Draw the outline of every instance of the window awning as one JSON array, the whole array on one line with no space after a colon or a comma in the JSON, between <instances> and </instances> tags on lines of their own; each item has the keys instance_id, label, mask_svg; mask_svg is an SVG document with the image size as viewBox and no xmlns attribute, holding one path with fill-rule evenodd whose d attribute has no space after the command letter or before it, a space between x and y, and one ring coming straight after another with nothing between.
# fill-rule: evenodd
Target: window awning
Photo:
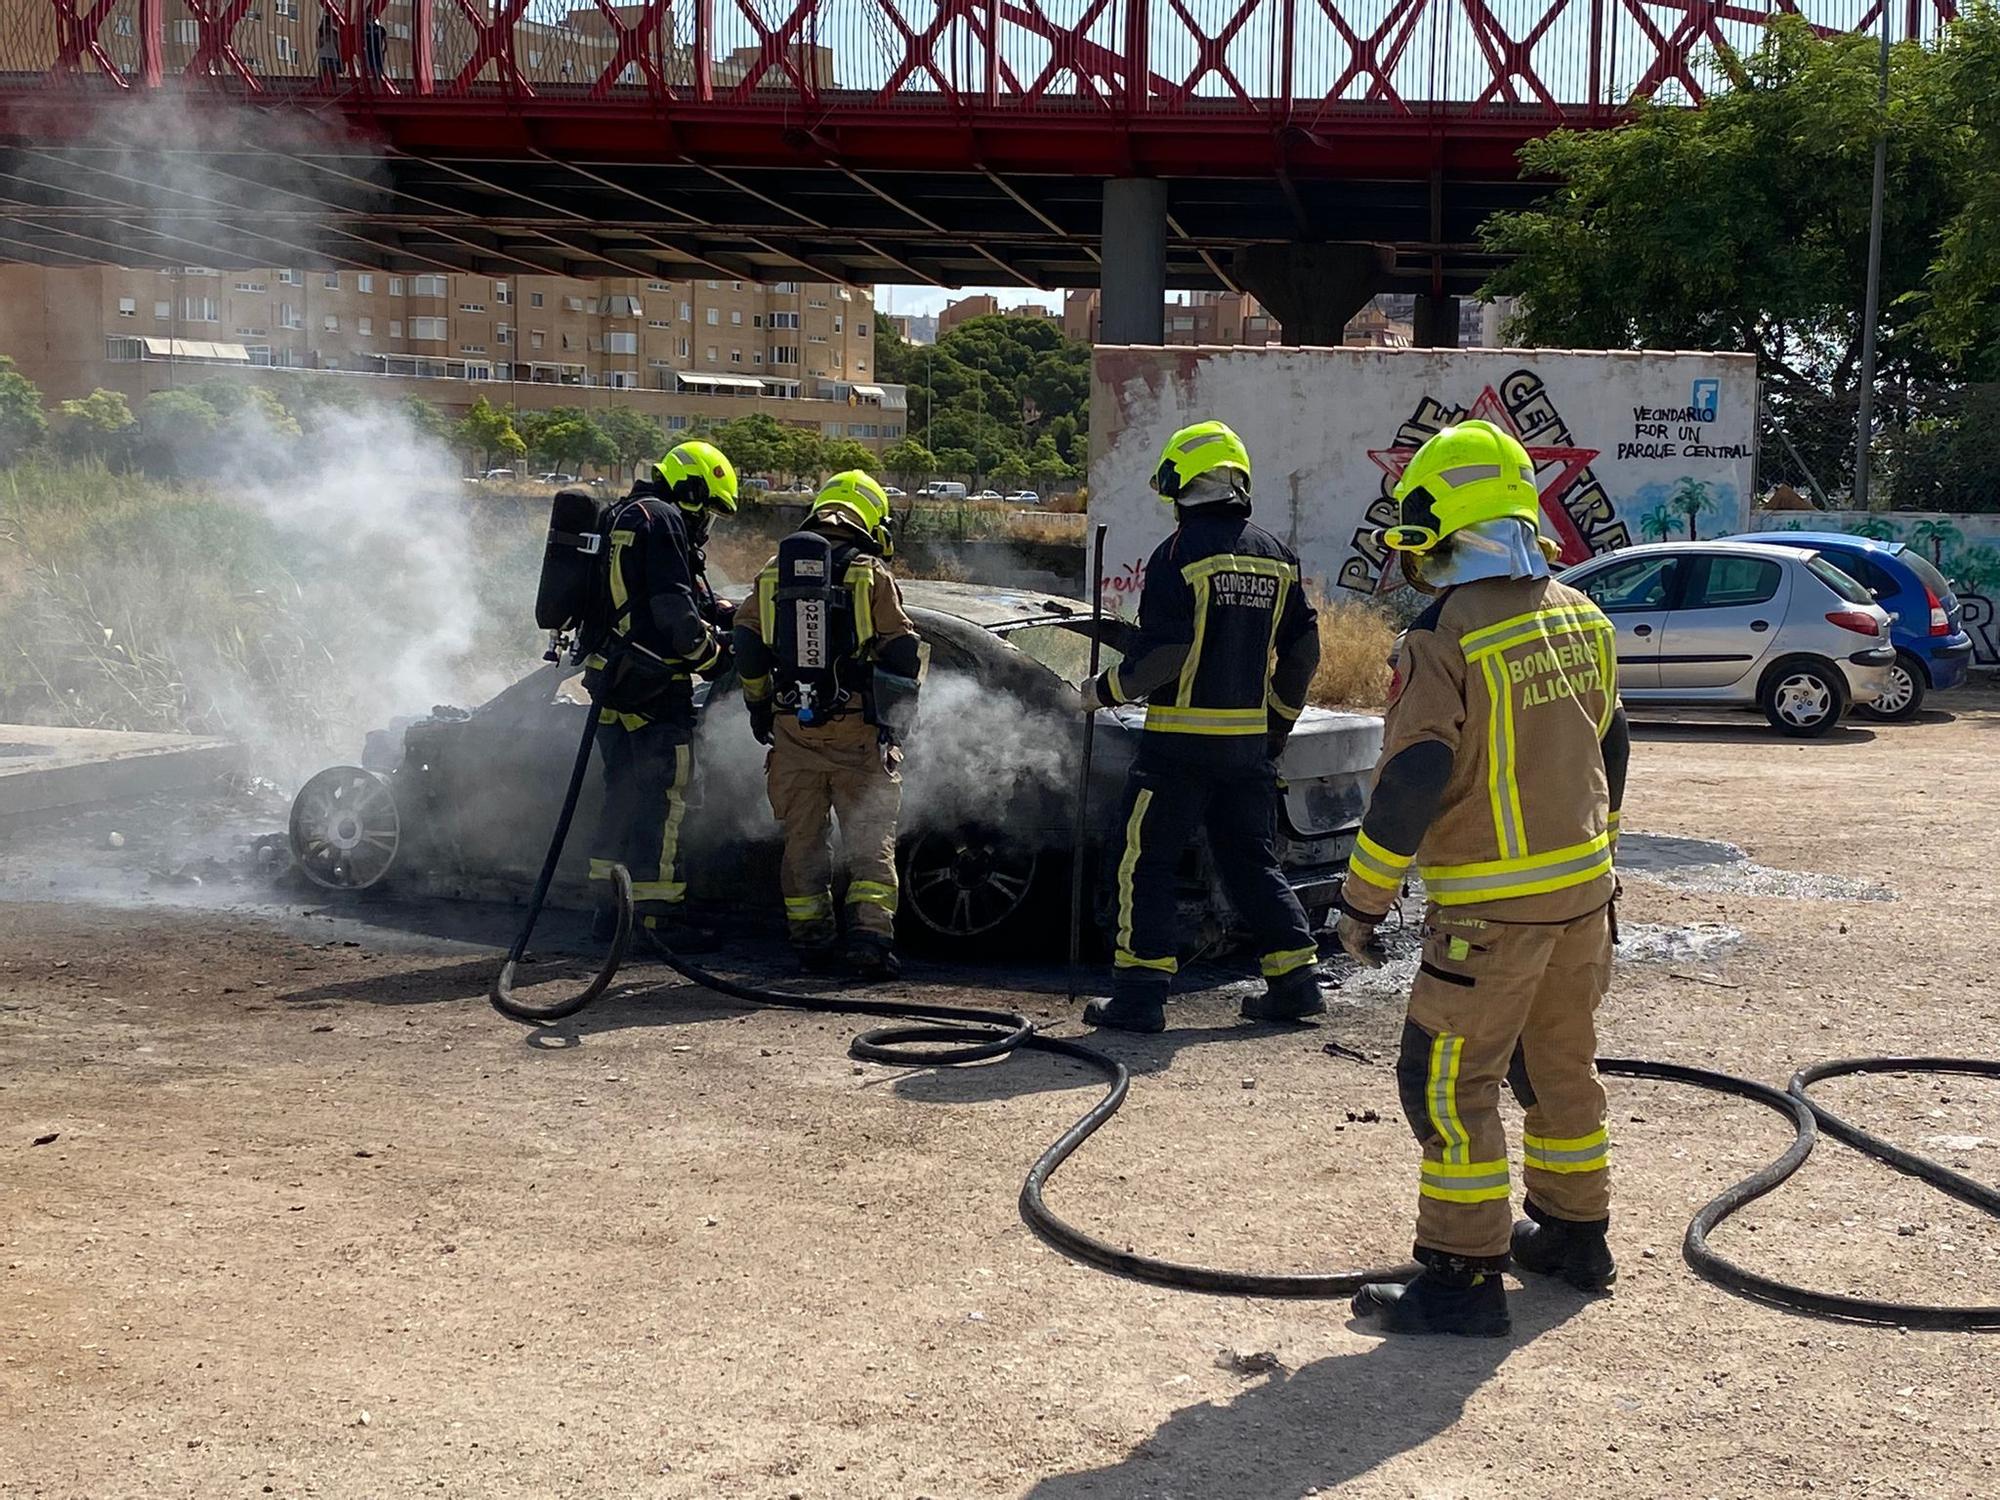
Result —
<instances>
[{"instance_id":1,"label":"window awning","mask_svg":"<svg viewBox=\"0 0 2000 1500\"><path fill-rule=\"evenodd\" d=\"M678 377L683 385L710 385L725 389L764 390L765 384L761 379L723 374L694 373L682 372Z\"/></svg>"},{"instance_id":2,"label":"window awning","mask_svg":"<svg viewBox=\"0 0 2000 1500\"><path fill-rule=\"evenodd\" d=\"M862 384L856 384L851 387L854 394L859 397L880 401L884 396L884 390L881 386Z\"/></svg>"},{"instance_id":3,"label":"window awning","mask_svg":"<svg viewBox=\"0 0 2000 1500\"><path fill-rule=\"evenodd\" d=\"M246 347L238 343L219 343L208 341L145 337L142 341L149 356L162 358L220 361L248 363L250 357Z\"/></svg>"}]
</instances>

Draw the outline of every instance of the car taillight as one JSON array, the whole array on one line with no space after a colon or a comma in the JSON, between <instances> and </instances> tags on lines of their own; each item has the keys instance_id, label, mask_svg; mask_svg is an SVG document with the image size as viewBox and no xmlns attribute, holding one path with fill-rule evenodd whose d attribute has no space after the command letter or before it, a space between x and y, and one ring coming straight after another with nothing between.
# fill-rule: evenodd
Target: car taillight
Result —
<instances>
[{"instance_id":1,"label":"car taillight","mask_svg":"<svg viewBox=\"0 0 2000 1500\"><path fill-rule=\"evenodd\" d=\"M1838 610L1828 613L1825 617L1829 623L1852 632L1873 637L1880 633L1879 621L1872 615L1859 610Z\"/></svg>"},{"instance_id":2,"label":"car taillight","mask_svg":"<svg viewBox=\"0 0 2000 1500\"><path fill-rule=\"evenodd\" d=\"M1929 634L1935 636L1951 634L1947 612L1937 595L1926 585L1925 591L1929 607Z\"/></svg>"}]
</instances>

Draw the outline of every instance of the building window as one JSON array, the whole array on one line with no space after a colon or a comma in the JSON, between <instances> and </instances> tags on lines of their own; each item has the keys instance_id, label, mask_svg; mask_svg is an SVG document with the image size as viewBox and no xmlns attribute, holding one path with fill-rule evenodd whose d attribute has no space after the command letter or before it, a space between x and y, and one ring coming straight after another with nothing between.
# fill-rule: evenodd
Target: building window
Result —
<instances>
[{"instance_id":1,"label":"building window","mask_svg":"<svg viewBox=\"0 0 2000 1500\"><path fill-rule=\"evenodd\" d=\"M247 345L245 349L251 364L255 366L267 367L272 364L272 352L269 345Z\"/></svg>"},{"instance_id":2,"label":"building window","mask_svg":"<svg viewBox=\"0 0 2000 1500\"><path fill-rule=\"evenodd\" d=\"M855 330L857 337L865 339L869 336L869 326L865 323L858 323Z\"/></svg>"},{"instance_id":3,"label":"building window","mask_svg":"<svg viewBox=\"0 0 2000 1500\"><path fill-rule=\"evenodd\" d=\"M730 362L733 364L741 364L743 360L742 352L740 348L732 348L730 352Z\"/></svg>"},{"instance_id":4,"label":"building window","mask_svg":"<svg viewBox=\"0 0 2000 1500\"><path fill-rule=\"evenodd\" d=\"M389 280L388 294L392 297L402 297L405 293L405 283L404 278L392 275Z\"/></svg>"},{"instance_id":5,"label":"building window","mask_svg":"<svg viewBox=\"0 0 2000 1500\"><path fill-rule=\"evenodd\" d=\"M718 362L718 350L717 346L711 345L706 347L705 356L707 362L713 364Z\"/></svg>"},{"instance_id":6,"label":"building window","mask_svg":"<svg viewBox=\"0 0 2000 1500\"><path fill-rule=\"evenodd\" d=\"M241 280L234 283L233 290L238 293L253 294L266 294L267 286L262 282Z\"/></svg>"},{"instance_id":7,"label":"building window","mask_svg":"<svg viewBox=\"0 0 2000 1500\"><path fill-rule=\"evenodd\" d=\"M340 286L339 272L325 272L323 276L323 288L333 290L338 290Z\"/></svg>"},{"instance_id":8,"label":"building window","mask_svg":"<svg viewBox=\"0 0 2000 1500\"><path fill-rule=\"evenodd\" d=\"M706 289L713 291L719 289L719 282L716 280L706 280L705 285Z\"/></svg>"},{"instance_id":9,"label":"building window","mask_svg":"<svg viewBox=\"0 0 2000 1500\"><path fill-rule=\"evenodd\" d=\"M299 310L292 304L287 302L280 305L279 318L278 322L281 328L296 330L302 328L302 319Z\"/></svg>"},{"instance_id":10,"label":"building window","mask_svg":"<svg viewBox=\"0 0 2000 1500\"><path fill-rule=\"evenodd\" d=\"M337 315L324 315L323 320L323 332L339 332L339 319Z\"/></svg>"},{"instance_id":11,"label":"building window","mask_svg":"<svg viewBox=\"0 0 2000 1500\"><path fill-rule=\"evenodd\" d=\"M764 325L764 317L761 313L752 315L752 326L756 328L762 328Z\"/></svg>"},{"instance_id":12,"label":"building window","mask_svg":"<svg viewBox=\"0 0 2000 1500\"><path fill-rule=\"evenodd\" d=\"M544 347L545 336L542 330L531 331L531 349L540 350Z\"/></svg>"},{"instance_id":13,"label":"building window","mask_svg":"<svg viewBox=\"0 0 2000 1500\"><path fill-rule=\"evenodd\" d=\"M740 327L743 321L741 310L732 310L730 316L731 325Z\"/></svg>"},{"instance_id":14,"label":"building window","mask_svg":"<svg viewBox=\"0 0 2000 1500\"><path fill-rule=\"evenodd\" d=\"M375 276L371 273L360 273L357 277L357 291L366 294L372 294L375 290Z\"/></svg>"},{"instance_id":15,"label":"building window","mask_svg":"<svg viewBox=\"0 0 2000 1500\"><path fill-rule=\"evenodd\" d=\"M494 287L494 300L499 305L509 305L511 301L511 290L509 284L504 282L495 282Z\"/></svg>"},{"instance_id":16,"label":"building window","mask_svg":"<svg viewBox=\"0 0 2000 1500\"><path fill-rule=\"evenodd\" d=\"M582 312L584 308L584 299L580 296L567 296L564 300L565 309L572 312Z\"/></svg>"},{"instance_id":17,"label":"building window","mask_svg":"<svg viewBox=\"0 0 2000 1500\"><path fill-rule=\"evenodd\" d=\"M172 310L170 301L161 300L154 303L154 318L164 321L171 319Z\"/></svg>"},{"instance_id":18,"label":"building window","mask_svg":"<svg viewBox=\"0 0 2000 1500\"><path fill-rule=\"evenodd\" d=\"M671 287L668 283L657 281L649 281L646 285L647 291L665 293L671 291Z\"/></svg>"},{"instance_id":19,"label":"building window","mask_svg":"<svg viewBox=\"0 0 2000 1500\"><path fill-rule=\"evenodd\" d=\"M639 378L636 372L631 371L607 372L606 379L607 386L618 389L639 389Z\"/></svg>"},{"instance_id":20,"label":"building window","mask_svg":"<svg viewBox=\"0 0 2000 1500\"><path fill-rule=\"evenodd\" d=\"M137 299L132 297L122 297L118 299L117 310L119 315L125 317L136 317Z\"/></svg>"},{"instance_id":21,"label":"building window","mask_svg":"<svg viewBox=\"0 0 2000 1500\"><path fill-rule=\"evenodd\" d=\"M173 23L172 34L175 42L184 45L195 45L199 40L200 32L199 23L192 19L180 19Z\"/></svg>"},{"instance_id":22,"label":"building window","mask_svg":"<svg viewBox=\"0 0 2000 1500\"><path fill-rule=\"evenodd\" d=\"M711 307L705 310L705 321L708 326L718 326L720 321L720 314L717 308Z\"/></svg>"},{"instance_id":23,"label":"building window","mask_svg":"<svg viewBox=\"0 0 2000 1500\"><path fill-rule=\"evenodd\" d=\"M540 292L530 292L530 306L536 308L540 308L544 306L544 294Z\"/></svg>"},{"instance_id":24,"label":"building window","mask_svg":"<svg viewBox=\"0 0 2000 1500\"><path fill-rule=\"evenodd\" d=\"M280 269L277 273L277 281L283 285L300 285L300 272L290 269Z\"/></svg>"},{"instance_id":25,"label":"building window","mask_svg":"<svg viewBox=\"0 0 2000 1500\"><path fill-rule=\"evenodd\" d=\"M274 0L273 13L275 17L289 19L298 19L300 14L299 7L299 0Z\"/></svg>"},{"instance_id":26,"label":"building window","mask_svg":"<svg viewBox=\"0 0 2000 1500\"><path fill-rule=\"evenodd\" d=\"M838 334L843 331L843 319L841 315L836 315L833 319L833 333Z\"/></svg>"},{"instance_id":27,"label":"building window","mask_svg":"<svg viewBox=\"0 0 2000 1500\"><path fill-rule=\"evenodd\" d=\"M496 329L496 342L503 347L512 345L513 338L511 326L507 324L497 324Z\"/></svg>"},{"instance_id":28,"label":"building window","mask_svg":"<svg viewBox=\"0 0 2000 1500\"><path fill-rule=\"evenodd\" d=\"M760 351L753 351L752 360L753 364L760 366L764 363L764 354Z\"/></svg>"},{"instance_id":29,"label":"building window","mask_svg":"<svg viewBox=\"0 0 2000 1500\"><path fill-rule=\"evenodd\" d=\"M793 365L798 363L798 350L796 346L774 346L770 352L770 359L773 364Z\"/></svg>"},{"instance_id":30,"label":"building window","mask_svg":"<svg viewBox=\"0 0 2000 1500\"><path fill-rule=\"evenodd\" d=\"M667 430L676 432L686 430L689 424L689 420L686 416L678 415L669 415L665 420L664 424Z\"/></svg>"},{"instance_id":31,"label":"building window","mask_svg":"<svg viewBox=\"0 0 2000 1500\"><path fill-rule=\"evenodd\" d=\"M121 37L130 37L134 35L134 28L133 17L126 15L122 15L114 18L114 35Z\"/></svg>"},{"instance_id":32,"label":"building window","mask_svg":"<svg viewBox=\"0 0 2000 1500\"><path fill-rule=\"evenodd\" d=\"M638 335L634 332L610 332L604 337L604 352L612 354L636 354L638 350Z\"/></svg>"},{"instance_id":33,"label":"building window","mask_svg":"<svg viewBox=\"0 0 2000 1500\"><path fill-rule=\"evenodd\" d=\"M358 317L357 322L357 333L362 336L372 336L372 317Z\"/></svg>"},{"instance_id":34,"label":"building window","mask_svg":"<svg viewBox=\"0 0 2000 1500\"><path fill-rule=\"evenodd\" d=\"M682 337L677 340L677 356L684 360L691 356L691 345L689 339Z\"/></svg>"},{"instance_id":35,"label":"building window","mask_svg":"<svg viewBox=\"0 0 2000 1500\"><path fill-rule=\"evenodd\" d=\"M486 304L472 302L462 302L457 305L460 313L479 314L486 312Z\"/></svg>"},{"instance_id":36,"label":"building window","mask_svg":"<svg viewBox=\"0 0 2000 1500\"><path fill-rule=\"evenodd\" d=\"M481 344L461 343L458 347L460 353L481 354L486 353L486 346Z\"/></svg>"},{"instance_id":37,"label":"building window","mask_svg":"<svg viewBox=\"0 0 2000 1500\"><path fill-rule=\"evenodd\" d=\"M389 323L389 335L391 339L402 339L404 331L403 322L399 319L392 319Z\"/></svg>"},{"instance_id":38,"label":"building window","mask_svg":"<svg viewBox=\"0 0 2000 1500\"><path fill-rule=\"evenodd\" d=\"M684 301L679 304L678 315L680 322L692 322L692 308L690 303Z\"/></svg>"},{"instance_id":39,"label":"building window","mask_svg":"<svg viewBox=\"0 0 2000 1500\"><path fill-rule=\"evenodd\" d=\"M218 320L218 308L216 299L207 297L191 297L183 299L183 317L186 322L213 322Z\"/></svg>"},{"instance_id":40,"label":"building window","mask_svg":"<svg viewBox=\"0 0 2000 1500\"><path fill-rule=\"evenodd\" d=\"M428 274L418 276L412 279L410 286L411 295L421 297L442 297L447 295L447 278L442 275Z\"/></svg>"},{"instance_id":41,"label":"building window","mask_svg":"<svg viewBox=\"0 0 2000 1500\"><path fill-rule=\"evenodd\" d=\"M274 38L274 53L278 62L282 64L296 63L300 58L295 42L289 37L280 35Z\"/></svg>"},{"instance_id":42,"label":"building window","mask_svg":"<svg viewBox=\"0 0 2000 1500\"><path fill-rule=\"evenodd\" d=\"M771 314L770 325L773 329L798 329L800 325L800 314L794 311L792 312L780 312Z\"/></svg>"},{"instance_id":43,"label":"building window","mask_svg":"<svg viewBox=\"0 0 2000 1500\"><path fill-rule=\"evenodd\" d=\"M240 326L235 329L235 334L238 339L259 338L268 336L268 329L256 326Z\"/></svg>"},{"instance_id":44,"label":"building window","mask_svg":"<svg viewBox=\"0 0 2000 1500\"><path fill-rule=\"evenodd\" d=\"M744 284L739 280L731 282L731 291L740 293L743 289Z\"/></svg>"},{"instance_id":45,"label":"building window","mask_svg":"<svg viewBox=\"0 0 2000 1500\"><path fill-rule=\"evenodd\" d=\"M647 328L664 330L671 327L670 321L663 319L647 319Z\"/></svg>"},{"instance_id":46,"label":"building window","mask_svg":"<svg viewBox=\"0 0 2000 1500\"><path fill-rule=\"evenodd\" d=\"M427 341L443 341L447 336L447 320L442 317L418 317L410 320L410 336L412 340Z\"/></svg>"},{"instance_id":47,"label":"building window","mask_svg":"<svg viewBox=\"0 0 2000 1500\"><path fill-rule=\"evenodd\" d=\"M798 283L786 281L776 283L770 288L774 293L782 295L796 295L798 291Z\"/></svg>"}]
</instances>

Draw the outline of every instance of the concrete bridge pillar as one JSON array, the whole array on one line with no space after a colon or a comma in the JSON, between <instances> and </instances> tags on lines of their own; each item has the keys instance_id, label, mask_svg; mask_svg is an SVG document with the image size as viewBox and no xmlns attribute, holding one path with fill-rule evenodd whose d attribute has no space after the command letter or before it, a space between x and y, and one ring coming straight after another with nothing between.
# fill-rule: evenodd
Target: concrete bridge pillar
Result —
<instances>
[{"instance_id":1,"label":"concrete bridge pillar","mask_svg":"<svg viewBox=\"0 0 2000 1500\"><path fill-rule=\"evenodd\" d=\"M1459 347L1460 299L1452 295L1421 293L1415 297L1413 342L1417 347L1450 349Z\"/></svg>"},{"instance_id":2,"label":"concrete bridge pillar","mask_svg":"<svg viewBox=\"0 0 2000 1500\"><path fill-rule=\"evenodd\" d=\"M1385 285L1395 260L1391 246L1360 242L1257 245L1233 253L1232 276L1281 322L1287 345L1340 347L1346 323Z\"/></svg>"},{"instance_id":3,"label":"concrete bridge pillar","mask_svg":"<svg viewBox=\"0 0 2000 1500\"><path fill-rule=\"evenodd\" d=\"M1167 234L1167 184L1158 179L1111 179L1104 183L1101 242L1102 270L1099 341L1108 344L1164 344Z\"/></svg>"}]
</instances>

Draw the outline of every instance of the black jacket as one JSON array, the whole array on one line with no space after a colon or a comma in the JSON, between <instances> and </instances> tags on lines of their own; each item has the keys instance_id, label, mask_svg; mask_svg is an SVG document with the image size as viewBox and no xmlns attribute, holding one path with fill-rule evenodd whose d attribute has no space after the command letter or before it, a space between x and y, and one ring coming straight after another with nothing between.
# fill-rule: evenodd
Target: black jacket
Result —
<instances>
[{"instance_id":1,"label":"black jacket","mask_svg":"<svg viewBox=\"0 0 2000 1500\"><path fill-rule=\"evenodd\" d=\"M601 672L609 658L613 666L601 689L603 705L612 711L693 724L692 688L695 675L712 676L724 665L724 637L704 615L694 555L676 505L665 499L646 497L626 501L613 517L607 570L609 642L585 664Z\"/></svg>"},{"instance_id":2,"label":"black jacket","mask_svg":"<svg viewBox=\"0 0 2000 1500\"><path fill-rule=\"evenodd\" d=\"M1099 679L1099 699L1107 704L1146 700L1144 753L1229 768L1260 767L1274 753L1302 709L1319 656L1316 613L1305 596L1297 558L1285 545L1257 526L1238 507L1216 506L1184 511L1178 529L1155 549L1146 566L1136 635L1120 665Z\"/></svg>"}]
</instances>

